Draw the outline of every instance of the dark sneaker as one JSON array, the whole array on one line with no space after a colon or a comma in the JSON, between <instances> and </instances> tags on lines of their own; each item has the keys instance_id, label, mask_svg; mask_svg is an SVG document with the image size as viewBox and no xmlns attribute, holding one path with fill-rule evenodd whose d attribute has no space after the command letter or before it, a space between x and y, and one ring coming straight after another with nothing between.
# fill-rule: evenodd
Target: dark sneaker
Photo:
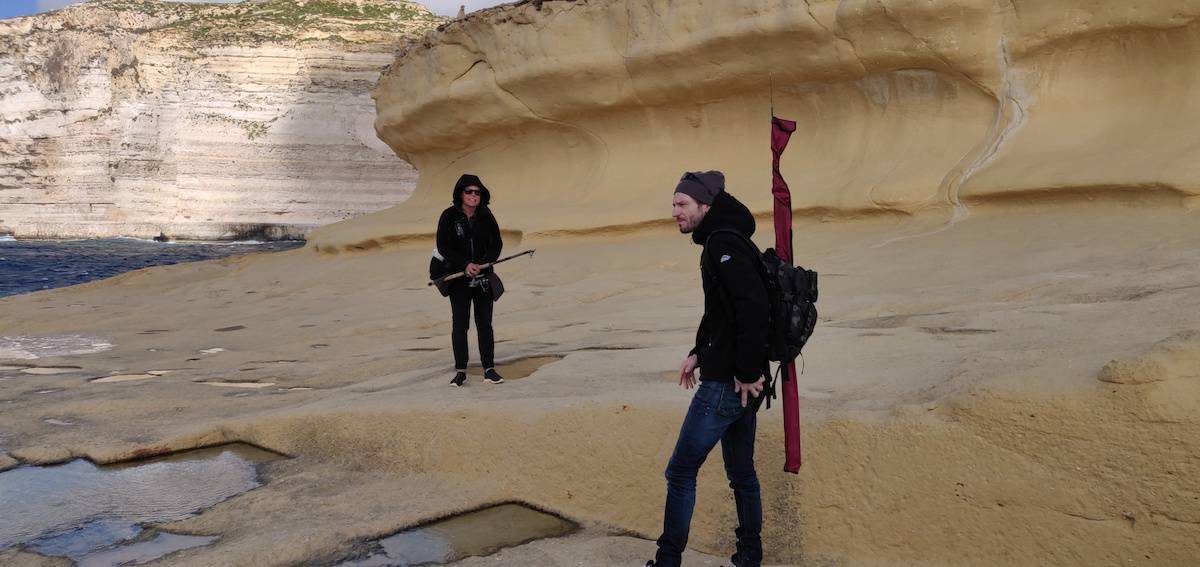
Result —
<instances>
[{"instance_id":1,"label":"dark sneaker","mask_svg":"<svg viewBox=\"0 0 1200 567\"><path fill-rule=\"evenodd\" d=\"M493 369L487 369L484 374L484 380L491 384L500 384L504 382L504 379Z\"/></svg>"},{"instance_id":2,"label":"dark sneaker","mask_svg":"<svg viewBox=\"0 0 1200 567\"><path fill-rule=\"evenodd\" d=\"M465 372L457 372L450 382L451 387L460 387L464 385L466 381L466 376Z\"/></svg>"},{"instance_id":3,"label":"dark sneaker","mask_svg":"<svg viewBox=\"0 0 1200 567\"><path fill-rule=\"evenodd\" d=\"M761 565L761 563L752 565L750 562L742 560L742 559L737 552L730 559L730 563L729 567L757 567L757 565Z\"/></svg>"},{"instance_id":4,"label":"dark sneaker","mask_svg":"<svg viewBox=\"0 0 1200 567\"><path fill-rule=\"evenodd\" d=\"M645 567L655 567L655 563L654 560L650 560L646 562Z\"/></svg>"}]
</instances>

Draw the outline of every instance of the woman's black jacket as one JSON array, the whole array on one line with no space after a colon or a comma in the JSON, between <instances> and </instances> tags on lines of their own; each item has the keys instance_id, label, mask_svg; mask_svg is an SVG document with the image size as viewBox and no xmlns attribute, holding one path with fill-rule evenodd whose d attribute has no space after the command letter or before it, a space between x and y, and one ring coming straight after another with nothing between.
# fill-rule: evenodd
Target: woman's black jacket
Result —
<instances>
[{"instance_id":1,"label":"woman's black jacket","mask_svg":"<svg viewBox=\"0 0 1200 567\"><path fill-rule=\"evenodd\" d=\"M477 207L475 215L470 220L458 206L451 206L443 211L439 219L436 239L438 252L445 258L447 274L464 270L468 263L482 264L496 261L500 256L503 244L498 224L490 210L485 206Z\"/></svg>"}]
</instances>

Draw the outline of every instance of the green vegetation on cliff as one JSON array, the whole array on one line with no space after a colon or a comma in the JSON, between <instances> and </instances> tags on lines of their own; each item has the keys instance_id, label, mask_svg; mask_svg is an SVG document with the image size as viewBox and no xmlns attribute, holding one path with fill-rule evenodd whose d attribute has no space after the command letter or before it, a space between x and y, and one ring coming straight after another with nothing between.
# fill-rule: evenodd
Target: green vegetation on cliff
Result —
<instances>
[{"instance_id":1,"label":"green vegetation on cliff","mask_svg":"<svg viewBox=\"0 0 1200 567\"><path fill-rule=\"evenodd\" d=\"M142 31L178 31L197 43L213 45L279 43L298 41L326 41L353 43L359 35L370 34L378 41L378 33L416 37L444 22L446 18L433 14L419 4L403 0L280 0L246 1L234 4L216 3L181 3L156 0L102 0L91 4L118 13L135 13L155 19Z\"/></svg>"}]
</instances>

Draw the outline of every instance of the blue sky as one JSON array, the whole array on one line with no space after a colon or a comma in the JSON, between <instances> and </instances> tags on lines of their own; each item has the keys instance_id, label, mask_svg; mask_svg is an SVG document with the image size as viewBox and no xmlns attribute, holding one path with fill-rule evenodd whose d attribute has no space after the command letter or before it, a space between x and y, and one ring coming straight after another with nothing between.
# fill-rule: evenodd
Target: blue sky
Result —
<instances>
[{"instance_id":1,"label":"blue sky","mask_svg":"<svg viewBox=\"0 0 1200 567\"><path fill-rule=\"evenodd\" d=\"M70 4L78 3L84 0L0 0L0 19L33 14L49 10L58 9ZM507 0L417 0L435 13L452 16L456 14L459 6L463 4L468 12L503 3ZM239 0L177 0L181 1L198 1L231 3Z\"/></svg>"},{"instance_id":2,"label":"blue sky","mask_svg":"<svg viewBox=\"0 0 1200 567\"><path fill-rule=\"evenodd\" d=\"M18 16L28 15L38 11L38 2L35 0L0 0L0 19L8 18Z\"/></svg>"}]
</instances>

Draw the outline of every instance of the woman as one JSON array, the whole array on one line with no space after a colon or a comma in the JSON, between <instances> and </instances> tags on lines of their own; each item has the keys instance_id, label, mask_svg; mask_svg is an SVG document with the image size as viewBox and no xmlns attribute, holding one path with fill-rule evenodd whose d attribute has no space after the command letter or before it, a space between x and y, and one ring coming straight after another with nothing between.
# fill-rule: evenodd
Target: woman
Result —
<instances>
[{"instance_id":1,"label":"woman","mask_svg":"<svg viewBox=\"0 0 1200 567\"><path fill-rule=\"evenodd\" d=\"M491 268L481 269L479 265L493 262L499 258L503 245L497 221L489 209L490 193L477 176L464 173L456 183L453 192L453 205L443 211L439 220L437 234L437 250L444 260L447 273L465 271L467 276L453 281L450 285L449 294L452 310L452 341L456 371L450 385L456 387L465 385L468 359L467 335L472 302L474 306L479 349L486 382L494 384L502 383L503 379L494 369L494 338L492 326L493 299L487 284Z\"/></svg>"}]
</instances>

